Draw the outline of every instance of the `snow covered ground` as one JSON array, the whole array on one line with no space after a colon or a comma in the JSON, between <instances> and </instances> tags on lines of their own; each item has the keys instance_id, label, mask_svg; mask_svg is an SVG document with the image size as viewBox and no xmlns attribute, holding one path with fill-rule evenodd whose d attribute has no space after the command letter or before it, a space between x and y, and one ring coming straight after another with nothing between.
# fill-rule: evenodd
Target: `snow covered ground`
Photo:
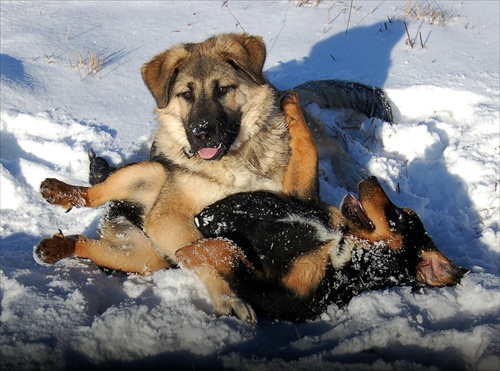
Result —
<instances>
[{"instance_id":1,"label":"snow covered ground","mask_svg":"<svg viewBox=\"0 0 500 371\"><path fill-rule=\"evenodd\" d=\"M435 5L434 14L443 9L444 21L408 16L406 1L352 1L329 1L298 7L295 1L74 1L1 1L1 192L0 269L1 291L0 367L5 370L40 369L126 368L275 370L370 369L389 370L500 370L500 298L499 81L499 3L495 1L411 1L412 6ZM332 305L319 319L303 324L262 321L253 326L229 317L215 317L201 284L182 270L163 271L148 277L104 272L85 260L67 260L52 266L39 266L32 258L33 245L57 231L95 235L103 210L74 210L69 214L43 201L37 190L42 179L53 176L71 183L87 184L88 147L117 164L146 159L150 136L156 126L153 115L154 101L141 81L140 65L175 43L200 41L216 33L244 31L262 36L268 45L267 76L277 87L288 88L311 79L343 78L384 87L399 110L396 124L363 122L360 130L340 130L353 157L380 180L395 203L416 210L439 248L457 264L471 269L459 287L426 290L416 294L406 287L362 294L343 309ZM337 205L347 191L336 186L330 168L322 162L322 172L331 180L321 182L323 199ZM80 56L86 59L89 52L106 59L103 68L97 73L76 67ZM338 112L321 111L322 118L335 127Z\"/></svg>"}]
</instances>

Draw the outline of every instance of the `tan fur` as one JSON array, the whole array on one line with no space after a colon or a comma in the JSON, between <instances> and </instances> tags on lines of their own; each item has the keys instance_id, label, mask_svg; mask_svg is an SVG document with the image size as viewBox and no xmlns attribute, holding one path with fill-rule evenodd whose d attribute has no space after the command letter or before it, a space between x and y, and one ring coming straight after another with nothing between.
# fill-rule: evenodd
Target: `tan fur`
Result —
<instances>
[{"instance_id":1,"label":"tan fur","mask_svg":"<svg viewBox=\"0 0 500 371\"><path fill-rule=\"evenodd\" d=\"M217 313L222 314L235 314L241 319L252 322L256 322L256 316L252 308L239 298L234 293L226 280L233 278L235 269L240 264L245 265L248 270L252 272L255 277L260 277L261 275L252 265L239 247L231 241L224 239L204 239L192 243L180 249L176 253L177 259L183 268L193 271L204 284L210 296L213 306Z\"/></svg>"},{"instance_id":2,"label":"tan fur","mask_svg":"<svg viewBox=\"0 0 500 371\"><path fill-rule=\"evenodd\" d=\"M283 193L305 200L307 200L314 196L319 195L318 164L318 153L316 147L311 148L311 143L314 143L312 136L310 131L304 129L305 120L301 110L299 101L296 94L291 94L289 98L283 106L286 113L286 120L291 138L290 147L293 148L292 154L293 158L290 160L283 182Z\"/></svg>"},{"instance_id":3,"label":"tan fur","mask_svg":"<svg viewBox=\"0 0 500 371\"><path fill-rule=\"evenodd\" d=\"M193 179L193 183L198 187L198 180L210 183L217 187L227 188L228 195L236 190L240 191L262 189L274 191L279 191L283 180L283 176L290 154L288 143L289 139L288 129L283 119L283 115L279 108L274 106L274 91L265 85L254 89L241 88L234 98L234 110L239 106L242 112L249 112L242 117L240 132L227 155L217 162L209 162L197 157L187 159L182 150L188 143L180 117L188 114L183 102L174 101L166 108L157 110L158 119L160 127L153 140L158 144L157 150L178 165L189 170L189 175L199 174L199 179Z\"/></svg>"},{"instance_id":4,"label":"tan fur","mask_svg":"<svg viewBox=\"0 0 500 371\"><path fill-rule=\"evenodd\" d=\"M299 258L293 262L288 272L282 279L283 285L300 297L307 297L317 288L325 276L325 272L329 257L329 251L332 247L332 243L328 243L321 248ZM335 239L334 244L339 243Z\"/></svg>"},{"instance_id":5,"label":"tan fur","mask_svg":"<svg viewBox=\"0 0 500 371\"><path fill-rule=\"evenodd\" d=\"M351 226L351 234L355 236L358 240L360 239L371 244L381 241L383 241L385 245L393 250L398 250L403 244L402 238L400 234L395 233L390 230L390 224L387 219L385 213L385 206L392 202L391 201L380 186L374 186L369 182L362 182L359 186L359 192L360 200L366 213L366 214L373 224L375 228L373 231L369 231L359 228L355 225Z\"/></svg>"},{"instance_id":6,"label":"tan fur","mask_svg":"<svg viewBox=\"0 0 500 371\"><path fill-rule=\"evenodd\" d=\"M146 212L151 208L156 201L160 191L166 181L166 170L161 164L154 162L144 162L125 167L110 175L109 179L105 182L96 185L92 187L72 186L53 178L49 178L44 180L41 185L41 191L44 198L51 203L59 205L70 210L73 206L80 207L99 207L112 200L128 200L132 202L140 203L146 207Z\"/></svg>"}]
</instances>

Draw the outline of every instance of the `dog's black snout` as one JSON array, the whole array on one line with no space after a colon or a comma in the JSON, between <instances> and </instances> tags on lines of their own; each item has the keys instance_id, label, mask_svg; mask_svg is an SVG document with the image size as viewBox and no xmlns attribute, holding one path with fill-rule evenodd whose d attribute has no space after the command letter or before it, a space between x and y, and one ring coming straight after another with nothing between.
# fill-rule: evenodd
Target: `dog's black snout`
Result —
<instances>
[{"instance_id":1,"label":"dog's black snout","mask_svg":"<svg viewBox=\"0 0 500 371\"><path fill-rule=\"evenodd\" d=\"M216 130L214 126L208 123L197 124L192 130L192 133L195 140L196 141L200 144L209 144L216 136Z\"/></svg>"}]
</instances>

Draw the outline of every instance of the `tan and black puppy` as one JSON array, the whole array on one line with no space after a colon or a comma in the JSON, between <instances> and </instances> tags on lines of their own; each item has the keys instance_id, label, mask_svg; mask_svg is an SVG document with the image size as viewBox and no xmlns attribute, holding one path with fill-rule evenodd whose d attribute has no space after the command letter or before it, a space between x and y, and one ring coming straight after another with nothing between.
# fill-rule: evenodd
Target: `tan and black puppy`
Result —
<instances>
[{"instance_id":1,"label":"tan and black puppy","mask_svg":"<svg viewBox=\"0 0 500 371\"><path fill-rule=\"evenodd\" d=\"M210 279L205 281L216 310L220 313L228 313L219 297L231 297L241 310L232 313L243 319L255 322L258 315L285 320L298 321L313 318L325 310L330 303L347 304L351 298L363 291L406 285L446 286L458 283L466 271L456 266L439 251L427 233L419 217L411 210L398 207L391 202L375 177L370 177L359 184L360 201L350 195L345 197L341 207L341 216L339 209L318 203L312 204L288 197L265 192L235 194L206 208L196 218L199 228L209 239L198 241L178 251L177 258L182 266Z\"/></svg>"}]
</instances>

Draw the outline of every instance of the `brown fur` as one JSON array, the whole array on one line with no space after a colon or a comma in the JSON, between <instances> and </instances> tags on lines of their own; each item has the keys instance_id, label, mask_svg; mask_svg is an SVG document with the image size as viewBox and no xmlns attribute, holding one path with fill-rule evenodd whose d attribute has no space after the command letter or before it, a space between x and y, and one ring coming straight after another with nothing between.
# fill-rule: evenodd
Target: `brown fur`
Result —
<instances>
[{"instance_id":1,"label":"brown fur","mask_svg":"<svg viewBox=\"0 0 500 371\"><path fill-rule=\"evenodd\" d=\"M242 264L256 277L260 277L261 273L256 270L238 246L232 241L225 239L204 239L192 243L177 251L176 255L178 259L182 261L183 268L193 271L204 284L210 296L212 304L217 313L224 315L236 314L240 319L252 322L255 322L257 318L254 312L244 301L237 297L229 285L227 280L234 278L234 270L237 265Z\"/></svg>"},{"instance_id":2,"label":"brown fur","mask_svg":"<svg viewBox=\"0 0 500 371\"><path fill-rule=\"evenodd\" d=\"M392 204L382 188L379 186L375 186L368 181L360 182L359 189L359 195L364 211L373 224L374 228L373 230L368 230L357 225L351 225L352 234L361 239L367 241L371 244L381 241L384 241L385 245L393 250L397 250L403 245L400 235L396 234L390 230L390 225L384 211L387 205Z\"/></svg>"},{"instance_id":3,"label":"brown fur","mask_svg":"<svg viewBox=\"0 0 500 371\"><path fill-rule=\"evenodd\" d=\"M329 260L329 251L340 241L336 240L332 243L328 243L322 246L321 248L310 253L299 257L293 261L289 270L282 280L283 285L296 295L300 297L306 297L319 286L325 275L326 268Z\"/></svg>"},{"instance_id":4,"label":"brown fur","mask_svg":"<svg viewBox=\"0 0 500 371\"><path fill-rule=\"evenodd\" d=\"M399 208L394 205L382 188L376 178L370 177L359 184L359 194L361 204L373 227L371 230L356 223L350 223L350 231L346 237L353 246L363 248L372 248L379 242L383 242L383 246L395 251L405 248L418 250L419 261L416 265L416 278L418 282L431 286L441 287L456 284L466 270L456 266L440 251L434 245L421 223L420 219L415 212L407 208ZM399 224L405 224L408 230L413 230L413 233L408 233L405 241L398 222L388 218L386 210L398 210L400 218L392 217L401 220Z\"/></svg>"},{"instance_id":5,"label":"brown fur","mask_svg":"<svg viewBox=\"0 0 500 371\"><path fill-rule=\"evenodd\" d=\"M318 153L315 145L311 146L314 142L311 133L304 125L305 119L300 108L300 103L296 94L290 94L283 103L283 108L286 113L286 120L291 138L289 147L293 148L292 154L293 158L289 163L283 180L284 186L282 191L286 194L305 200L311 199L311 195L319 195L318 162Z\"/></svg>"},{"instance_id":6,"label":"brown fur","mask_svg":"<svg viewBox=\"0 0 500 371\"><path fill-rule=\"evenodd\" d=\"M437 250L422 251L420 255L421 261L417 268L417 280L430 286L436 286L438 287L455 285L456 281L456 268L444 254Z\"/></svg>"}]
</instances>

